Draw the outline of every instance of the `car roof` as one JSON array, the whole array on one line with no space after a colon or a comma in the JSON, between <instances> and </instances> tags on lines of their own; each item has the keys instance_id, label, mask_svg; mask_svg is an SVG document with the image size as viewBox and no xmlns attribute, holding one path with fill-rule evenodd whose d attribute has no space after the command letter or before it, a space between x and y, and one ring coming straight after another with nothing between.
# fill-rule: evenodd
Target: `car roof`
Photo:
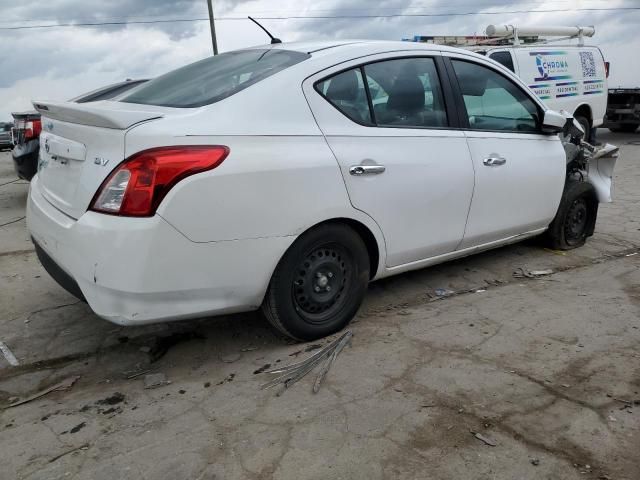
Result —
<instances>
[{"instance_id":1,"label":"car roof","mask_svg":"<svg viewBox=\"0 0 640 480\"><path fill-rule=\"evenodd\" d=\"M268 48L288 50L302 52L312 54L319 52L325 52L329 54L347 49L352 50L380 49L380 51L407 50L432 51L469 52L458 48L441 45L415 42L375 40L357 39L346 39L339 41L292 42L255 47L251 48Z\"/></svg>"}]
</instances>

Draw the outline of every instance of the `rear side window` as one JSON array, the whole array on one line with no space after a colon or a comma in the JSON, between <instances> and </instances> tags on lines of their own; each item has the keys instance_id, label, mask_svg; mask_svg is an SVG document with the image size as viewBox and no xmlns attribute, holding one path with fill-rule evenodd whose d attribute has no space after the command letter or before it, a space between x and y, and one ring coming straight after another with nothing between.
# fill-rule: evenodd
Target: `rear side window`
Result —
<instances>
[{"instance_id":1,"label":"rear side window","mask_svg":"<svg viewBox=\"0 0 640 480\"><path fill-rule=\"evenodd\" d=\"M514 65L512 56L510 52L506 51L496 52L489 54L489 58L501 64L510 70L515 73Z\"/></svg>"},{"instance_id":2,"label":"rear side window","mask_svg":"<svg viewBox=\"0 0 640 480\"><path fill-rule=\"evenodd\" d=\"M148 82L124 97L119 101L131 103L182 108L198 107L214 103L230 96L268 77L310 57L307 53L276 49L253 49L225 53L207 58L173 71Z\"/></svg>"},{"instance_id":3,"label":"rear side window","mask_svg":"<svg viewBox=\"0 0 640 480\"><path fill-rule=\"evenodd\" d=\"M340 73L317 83L316 90L345 115L359 124L384 127L434 128L446 127L448 124L442 92L435 64L433 58L417 58L416 57L375 62Z\"/></svg>"},{"instance_id":4,"label":"rear side window","mask_svg":"<svg viewBox=\"0 0 640 480\"><path fill-rule=\"evenodd\" d=\"M372 125L369 105L362 75L361 68L355 68L338 74L316 84L316 90L325 97L328 101L345 115L358 124Z\"/></svg>"},{"instance_id":5,"label":"rear side window","mask_svg":"<svg viewBox=\"0 0 640 480\"><path fill-rule=\"evenodd\" d=\"M380 126L428 127L447 127L447 120L443 98L437 71L433 59L429 58L409 58L384 61L366 65L364 68L372 98L373 111L376 123Z\"/></svg>"}]
</instances>

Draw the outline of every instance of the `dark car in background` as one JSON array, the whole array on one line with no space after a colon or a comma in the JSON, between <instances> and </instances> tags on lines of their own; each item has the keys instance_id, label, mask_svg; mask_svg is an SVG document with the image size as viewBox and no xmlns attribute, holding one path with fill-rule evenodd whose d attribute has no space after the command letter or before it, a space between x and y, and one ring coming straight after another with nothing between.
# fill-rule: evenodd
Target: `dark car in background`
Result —
<instances>
[{"instance_id":1,"label":"dark car in background","mask_svg":"<svg viewBox=\"0 0 640 480\"><path fill-rule=\"evenodd\" d=\"M14 119L14 126L12 130L13 144L12 156L16 173L20 179L30 180L37 172L39 148L39 137L42 127L40 114L36 111L11 113ZM139 79L135 80L128 80L109 85L87 93L86 93L69 101L78 103L86 103L112 99L149 80L147 79Z\"/></svg>"},{"instance_id":2,"label":"dark car in background","mask_svg":"<svg viewBox=\"0 0 640 480\"><path fill-rule=\"evenodd\" d=\"M0 151L7 148L11 148L12 144L12 140L11 131L13 124L12 123L0 122Z\"/></svg>"},{"instance_id":3,"label":"dark car in background","mask_svg":"<svg viewBox=\"0 0 640 480\"><path fill-rule=\"evenodd\" d=\"M640 126L640 88L616 88L608 90L608 103L604 126L609 128L612 132L619 132L632 133L637 131Z\"/></svg>"}]
</instances>

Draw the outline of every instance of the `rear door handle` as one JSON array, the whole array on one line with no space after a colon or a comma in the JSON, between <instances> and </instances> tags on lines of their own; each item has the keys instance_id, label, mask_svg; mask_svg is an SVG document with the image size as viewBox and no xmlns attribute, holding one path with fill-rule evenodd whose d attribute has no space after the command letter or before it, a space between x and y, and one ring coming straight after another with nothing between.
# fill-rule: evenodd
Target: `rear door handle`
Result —
<instances>
[{"instance_id":1,"label":"rear door handle","mask_svg":"<svg viewBox=\"0 0 640 480\"><path fill-rule=\"evenodd\" d=\"M506 164L507 160L503 157L497 154L491 154L489 157L483 160L483 164L486 166L500 166Z\"/></svg>"},{"instance_id":2,"label":"rear door handle","mask_svg":"<svg viewBox=\"0 0 640 480\"><path fill-rule=\"evenodd\" d=\"M349 168L349 173L354 176L358 176L370 174L380 174L385 172L386 168L381 165L354 165Z\"/></svg>"}]
</instances>

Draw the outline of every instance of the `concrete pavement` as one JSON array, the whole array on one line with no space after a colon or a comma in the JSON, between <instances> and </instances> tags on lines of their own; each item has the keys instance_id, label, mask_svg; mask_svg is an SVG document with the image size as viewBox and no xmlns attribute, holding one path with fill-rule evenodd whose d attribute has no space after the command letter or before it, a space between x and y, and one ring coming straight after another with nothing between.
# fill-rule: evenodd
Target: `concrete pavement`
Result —
<instances>
[{"instance_id":1,"label":"concrete pavement","mask_svg":"<svg viewBox=\"0 0 640 480\"><path fill-rule=\"evenodd\" d=\"M633 144L640 136L604 134L599 139L624 146L615 174L615 203L601 206L595 235L583 248L560 255L529 242L374 283L352 328L354 342L340 354L318 394L311 393L312 375L281 394L259 388L270 377L256 370L301 360L312 353L309 345L291 345L274 335L257 314L124 329L105 322L55 284L37 262L24 227L24 203L28 186L15 180L6 154L0 154L0 323L0 340L10 348L21 365L12 367L0 355L0 407L9 405L11 397L25 397L75 374L81 378L67 391L54 392L24 405L0 411L0 479L221 478L322 478L545 479L602 478L636 480L640 475L640 403L640 300L640 232L640 146ZM148 370L163 373L171 383L152 390L143 389L144 377L126 378ZM517 268L552 269L558 273L538 279L515 279L511 273ZM435 300L436 288L469 292Z\"/></svg>"}]
</instances>

